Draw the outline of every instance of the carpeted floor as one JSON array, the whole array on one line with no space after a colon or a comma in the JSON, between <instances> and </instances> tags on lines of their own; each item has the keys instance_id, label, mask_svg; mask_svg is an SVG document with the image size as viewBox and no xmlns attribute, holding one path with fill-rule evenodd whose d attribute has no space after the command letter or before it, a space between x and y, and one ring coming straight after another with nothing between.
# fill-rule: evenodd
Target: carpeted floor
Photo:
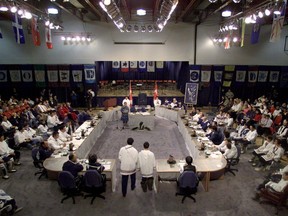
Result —
<instances>
[{"instance_id":1,"label":"carpeted floor","mask_svg":"<svg viewBox=\"0 0 288 216\"><path fill-rule=\"evenodd\" d=\"M57 182L44 179L39 180L34 175L35 169L32 163L31 152L27 150L22 150L22 163L17 172L10 175L10 179L6 180L0 179L1 188L15 198L19 206L23 206L25 208L16 215L31 216L50 216L79 215L83 216L98 215L118 216L122 215L133 216L137 215L149 216L153 215L160 216L188 216L192 215L207 216L251 216L264 216L273 215L275 210L272 206L265 204L260 204L251 200L256 187L267 173L263 172L256 172L248 162L250 155L249 153L241 155L241 159L238 165L239 171L235 176L227 173L223 179L210 182L209 192L205 192L201 184L196 197L196 203L188 199L181 205L181 197L175 197L175 193L176 189L175 182L165 182L160 184L161 190L157 195L153 192L142 193L139 183L139 179L140 175L138 175L137 186L134 191L128 190L127 197L123 199L120 188L121 182L118 181L115 194L111 192L110 183L105 194L106 200L96 199L93 205L90 205L90 198L77 197L75 206L72 204L72 200L66 200L63 205L60 202L62 195L59 189ZM124 146L128 137L133 137L135 141L133 145L139 152L145 140L151 144L151 150L155 153L156 159L164 158L165 160L171 154L178 158L184 158L187 154L183 139L180 134L176 124L166 120L156 118L155 131L133 131L126 129L121 131L117 129L116 123L110 122L107 128L95 144L91 152L96 153L102 158L117 158L120 147ZM284 209L278 215L287 215L288 210ZM119 171L116 178L120 178Z\"/></svg>"}]
</instances>

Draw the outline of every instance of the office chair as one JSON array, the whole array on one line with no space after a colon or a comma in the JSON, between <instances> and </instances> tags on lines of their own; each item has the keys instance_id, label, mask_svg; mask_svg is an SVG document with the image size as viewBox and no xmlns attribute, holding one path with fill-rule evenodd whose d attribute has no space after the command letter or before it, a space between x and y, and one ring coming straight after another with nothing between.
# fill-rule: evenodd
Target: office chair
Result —
<instances>
[{"instance_id":1,"label":"office chair","mask_svg":"<svg viewBox=\"0 0 288 216\"><path fill-rule=\"evenodd\" d=\"M179 195L183 196L182 201L183 204L187 196L195 202L196 202L196 200L192 195L192 194L196 194L199 181L198 178L197 174L196 174L192 171L185 171L179 176L178 183L178 189L175 195Z\"/></svg>"},{"instance_id":2,"label":"office chair","mask_svg":"<svg viewBox=\"0 0 288 216\"><path fill-rule=\"evenodd\" d=\"M101 174L96 170L87 170L84 176L84 186L83 191L87 193L89 193L83 197L85 199L88 197L92 197L90 204L93 204L95 198L98 197L104 199L106 198L100 194L106 191L106 185Z\"/></svg>"},{"instance_id":3,"label":"office chair","mask_svg":"<svg viewBox=\"0 0 288 216\"><path fill-rule=\"evenodd\" d=\"M32 148L32 156L34 167L38 168L39 170L33 174L35 175L33 176L39 175L38 179L41 179L42 176L48 177L47 174L47 170L44 168L43 163L44 162L39 159L39 150L38 148L34 148L33 150Z\"/></svg>"},{"instance_id":4,"label":"office chair","mask_svg":"<svg viewBox=\"0 0 288 216\"><path fill-rule=\"evenodd\" d=\"M68 171L61 171L58 176L58 183L64 196L66 197L62 198L61 203L65 202L63 201L69 198L72 198L73 202L74 205L75 203L75 196L81 196L83 195L78 188L77 188L75 179L73 175Z\"/></svg>"},{"instance_id":5,"label":"office chair","mask_svg":"<svg viewBox=\"0 0 288 216\"><path fill-rule=\"evenodd\" d=\"M227 172L229 172L233 174L234 176L236 175L234 171L238 172L238 169L237 168L233 168L230 166L234 166L238 164L240 160L241 151L241 147L238 145L236 145L237 150L237 154L236 158L233 158L227 159L227 164L225 168L225 172L224 175Z\"/></svg>"},{"instance_id":6,"label":"office chair","mask_svg":"<svg viewBox=\"0 0 288 216\"><path fill-rule=\"evenodd\" d=\"M266 188L261 189L260 192L259 197L260 195L260 203L269 203L275 206L276 208L276 213L275 213L277 216L281 206L286 206L287 209L287 207L286 200L287 202L288 194L288 185L284 188L283 192L277 192L272 189Z\"/></svg>"}]
</instances>

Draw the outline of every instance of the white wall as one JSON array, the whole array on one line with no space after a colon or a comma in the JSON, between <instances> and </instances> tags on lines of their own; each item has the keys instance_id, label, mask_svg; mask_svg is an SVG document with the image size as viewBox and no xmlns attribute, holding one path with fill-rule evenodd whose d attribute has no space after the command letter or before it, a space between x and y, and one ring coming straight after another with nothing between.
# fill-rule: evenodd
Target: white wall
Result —
<instances>
[{"instance_id":1,"label":"white wall","mask_svg":"<svg viewBox=\"0 0 288 216\"><path fill-rule=\"evenodd\" d=\"M32 37L27 32L27 28L28 22L24 23L26 41L26 45L18 45L15 41L11 23L6 21L0 21L0 25L4 39L0 39L0 64L79 64L94 63L94 61L133 60L139 60L188 61L193 64L194 56L194 32L195 26L192 24L169 23L161 33L121 33L115 26L110 23L103 23L97 22L84 24L74 17L66 14L63 19L64 32L92 32L94 36L93 42L89 45L68 45L63 43L60 39L60 35L52 31L52 37L54 49L50 50L46 48L43 25L40 26L42 44L41 47L35 47L32 42ZM271 25L265 26L261 29L260 43L255 45L249 45L251 27L247 27L246 36L248 40L243 48L236 47L226 50L222 47L216 46L212 43L211 37L218 31L218 25L216 19L211 18L204 23L198 26L197 47L196 64L200 64L219 65L223 64L258 65L287 65L288 59L288 55L283 52L285 34L286 36L288 31L285 25L280 42L275 43L269 43L269 38L271 29ZM166 45L115 45L114 42L162 42Z\"/></svg>"}]
</instances>

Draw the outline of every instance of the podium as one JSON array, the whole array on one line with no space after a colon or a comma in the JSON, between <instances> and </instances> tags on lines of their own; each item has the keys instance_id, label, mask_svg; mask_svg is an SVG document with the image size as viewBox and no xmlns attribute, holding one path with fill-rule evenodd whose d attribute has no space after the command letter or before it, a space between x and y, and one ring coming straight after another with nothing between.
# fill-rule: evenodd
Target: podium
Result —
<instances>
[{"instance_id":1,"label":"podium","mask_svg":"<svg viewBox=\"0 0 288 216\"><path fill-rule=\"evenodd\" d=\"M103 103L103 107L104 105L105 109L108 109L108 107L113 107L117 105L117 99L115 98L108 98L110 99L106 99Z\"/></svg>"}]
</instances>

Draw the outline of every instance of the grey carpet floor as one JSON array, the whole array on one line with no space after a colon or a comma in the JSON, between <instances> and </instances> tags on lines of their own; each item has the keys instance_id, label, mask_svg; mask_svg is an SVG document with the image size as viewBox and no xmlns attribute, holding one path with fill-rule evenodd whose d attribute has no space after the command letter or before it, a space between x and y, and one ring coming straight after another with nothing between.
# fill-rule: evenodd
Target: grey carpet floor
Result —
<instances>
[{"instance_id":1,"label":"grey carpet floor","mask_svg":"<svg viewBox=\"0 0 288 216\"><path fill-rule=\"evenodd\" d=\"M76 204L72 205L72 200L66 200L63 205L60 202L62 195L59 189L57 182L44 179L38 180L34 175L35 169L32 163L31 152L27 150L22 150L22 163L17 172L10 175L10 179L6 180L0 179L0 187L15 198L19 206L23 206L25 208L20 212L16 214L20 216L42 216L79 215L83 216L98 215L118 216L123 215L133 216L137 215L149 216L153 215L162 216L190 216L194 215L205 216L243 216L263 216L274 215L275 210L272 206L265 204L261 204L251 200L257 185L262 181L263 177L268 172L256 172L248 162L251 155L250 153L243 154L238 165L239 171L236 175L226 174L223 180L210 181L209 192L205 192L201 185L196 196L196 203L189 199L185 200L185 204L181 204L181 197L175 197L176 186L174 182L165 182L160 184L161 189L160 193L156 194L152 192L143 193L139 184L139 179L140 175L137 175L137 188L133 191L128 190L127 197L123 199L120 188L121 182L118 180L116 192L112 194L110 184L108 184L104 200L96 198L93 205L90 205L90 198L84 199L81 197L76 197ZM173 154L176 158L184 158L187 154L183 139L180 134L176 124L163 119L156 119L155 131L133 131L126 129L121 131L116 129L117 125L115 122L109 123L107 128L95 144L91 152L96 153L102 158L117 158L120 147L124 146L128 137L133 137L135 141L133 145L139 152L144 142L147 141L151 144L151 150L155 153L156 159L166 159L169 154ZM288 210L284 209L278 215L288 215ZM117 178L120 179L120 175L117 171ZM117 163L117 170L120 164Z\"/></svg>"}]
</instances>

